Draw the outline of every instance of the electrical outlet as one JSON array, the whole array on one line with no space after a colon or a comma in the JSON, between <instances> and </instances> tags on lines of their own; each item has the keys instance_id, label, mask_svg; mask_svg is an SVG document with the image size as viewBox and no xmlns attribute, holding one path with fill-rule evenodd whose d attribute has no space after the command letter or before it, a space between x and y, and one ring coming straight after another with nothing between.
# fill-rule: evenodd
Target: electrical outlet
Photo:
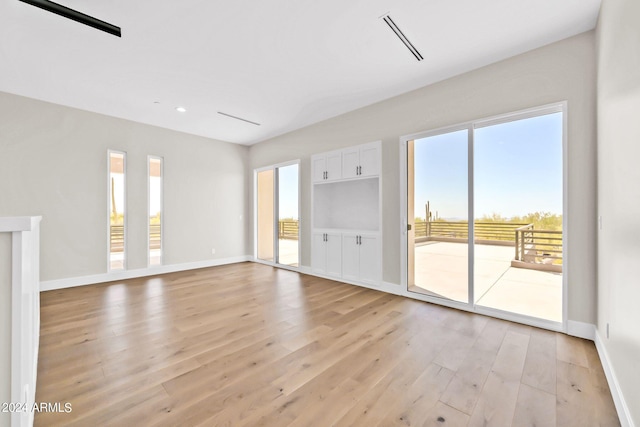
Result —
<instances>
[{"instance_id":1,"label":"electrical outlet","mask_svg":"<svg viewBox=\"0 0 640 427\"><path fill-rule=\"evenodd\" d=\"M606 326L606 338L609 339L609 332L610 326L609 328L609 323L607 323Z\"/></svg>"},{"instance_id":2,"label":"electrical outlet","mask_svg":"<svg viewBox=\"0 0 640 427\"><path fill-rule=\"evenodd\" d=\"M216 249L214 248L212 248L211 253L213 255L217 254L216 253Z\"/></svg>"}]
</instances>

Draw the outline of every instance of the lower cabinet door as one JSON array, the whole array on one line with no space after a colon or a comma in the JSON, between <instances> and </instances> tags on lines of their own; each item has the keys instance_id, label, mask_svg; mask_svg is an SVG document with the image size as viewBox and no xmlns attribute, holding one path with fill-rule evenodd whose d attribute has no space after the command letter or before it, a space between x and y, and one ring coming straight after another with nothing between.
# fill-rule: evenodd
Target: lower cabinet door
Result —
<instances>
[{"instance_id":1,"label":"lower cabinet door","mask_svg":"<svg viewBox=\"0 0 640 427\"><path fill-rule=\"evenodd\" d=\"M360 281L363 283L373 285L379 285L382 279L381 260L380 254L381 250L379 237L373 236L361 235L359 249L360 253L359 260Z\"/></svg>"},{"instance_id":2,"label":"lower cabinet door","mask_svg":"<svg viewBox=\"0 0 640 427\"><path fill-rule=\"evenodd\" d=\"M359 263L360 253L360 247L358 244L358 236L354 234L350 234L344 233L342 239L342 248L343 246L342 261L343 266L342 273L343 279L347 280L358 281L360 274L360 267Z\"/></svg>"},{"instance_id":3,"label":"lower cabinet door","mask_svg":"<svg viewBox=\"0 0 640 427\"><path fill-rule=\"evenodd\" d=\"M325 274L327 265L326 258L326 245L324 239L324 233L312 233L312 258L311 262L312 272L320 274Z\"/></svg>"},{"instance_id":4,"label":"lower cabinet door","mask_svg":"<svg viewBox=\"0 0 640 427\"><path fill-rule=\"evenodd\" d=\"M341 233L327 233L327 241L325 242L326 248L326 274L331 276L338 277L342 276L342 250Z\"/></svg>"}]
</instances>

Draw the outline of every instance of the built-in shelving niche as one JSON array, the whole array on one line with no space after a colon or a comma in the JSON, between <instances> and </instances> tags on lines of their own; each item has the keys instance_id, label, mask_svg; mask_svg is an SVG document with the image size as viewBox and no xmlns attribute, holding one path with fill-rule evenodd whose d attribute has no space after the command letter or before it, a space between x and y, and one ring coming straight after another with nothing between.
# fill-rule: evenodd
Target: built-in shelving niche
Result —
<instances>
[{"instance_id":1,"label":"built-in shelving niche","mask_svg":"<svg viewBox=\"0 0 640 427\"><path fill-rule=\"evenodd\" d=\"M380 208L379 197L379 177L319 184L314 185L314 221L313 228L320 229L333 229L379 231Z\"/></svg>"}]
</instances>

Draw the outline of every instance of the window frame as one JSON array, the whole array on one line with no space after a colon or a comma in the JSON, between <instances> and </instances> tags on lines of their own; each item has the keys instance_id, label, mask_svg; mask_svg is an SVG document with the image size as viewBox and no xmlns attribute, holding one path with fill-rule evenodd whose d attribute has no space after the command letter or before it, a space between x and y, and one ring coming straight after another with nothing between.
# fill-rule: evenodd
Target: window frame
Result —
<instances>
[{"instance_id":1,"label":"window frame","mask_svg":"<svg viewBox=\"0 0 640 427\"><path fill-rule=\"evenodd\" d=\"M108 148L107 153L107 218L107 273L125 271L127 270L128 238L128 233L127 190L127 152ZM123 213L123 265L121 269L113 269L111 266L111 222L110 218L111 214L111 195L112 191L111 176L111 160L112 154L121 155L123 160L123 205L122 209Z\"/></svg>"},{"instance_id":2,"label":"window frame","mask_svg":"<svg viewBox=\"0 0 640 427\"><path fill-rule=\"evenodd\" d=\"M163 221L164 213L164 159L162 156L152 155L147 155L147 215L147 268L158 268L164 265L164 219ZM149 213L151 201L151 160L159 160L160 164L160 211L161 215L160 232L160 263L157 265L151 265L151 245L150 218Z\"/></svg>"},{"instance_id":3,"label":"window frame","mask_svg":"<svg viewBox=\"0 0 640 427\"><path fill-rule=\"evenodd\" d=\"M567 332L568 326L568 304L569 260L567 254L570 238L568 187L569 168L568 163L568 116L569 112L567 100L539 106L478 119L406 135L399 137L400 203L400 236L401 288L399 293L404 296L466 311L490 316L555 331ZM475 303L474 286L473 282L469 282L469 302L465 303L416 293L408 290L408 247L407 224L408 213L407 176L408 171L407 158L407 145L408 141L424 138L465 129L469 130L468 168L469 214L473 219L474 209L474 189L473 184L474 172L473 155L475 130L481 128L550 114L562 112L562 159L563 245L562 302L562 322L556 322L478 305ZM469 261L469 273L473 275L474 245L470 244ZM474 230L472 224L469 230L471 236Z\"/></svg>"}]
</instances>

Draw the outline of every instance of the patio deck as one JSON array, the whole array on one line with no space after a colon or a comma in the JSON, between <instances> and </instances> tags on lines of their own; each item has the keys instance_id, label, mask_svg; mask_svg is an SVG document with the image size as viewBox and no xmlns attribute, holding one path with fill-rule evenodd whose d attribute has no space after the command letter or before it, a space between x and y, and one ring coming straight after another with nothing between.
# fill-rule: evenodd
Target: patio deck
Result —
<instances>
[{"instance_id":1,"label":"patio deck","mask_svg":"<svg viewBox=\"0 0 640 427\"><path fill-rule=\"evenodd\" d=\"M562 322L562 274L511 267L511 261L514 257L514 247L493 245L475 244L475 292L477 305L494 308L557 322ZM415 245L415 286L410 287L410 291L466 302L468 276L467 255L468 245L463 243L439 242L433 241Z\"/></svg>"}]
</instances>

